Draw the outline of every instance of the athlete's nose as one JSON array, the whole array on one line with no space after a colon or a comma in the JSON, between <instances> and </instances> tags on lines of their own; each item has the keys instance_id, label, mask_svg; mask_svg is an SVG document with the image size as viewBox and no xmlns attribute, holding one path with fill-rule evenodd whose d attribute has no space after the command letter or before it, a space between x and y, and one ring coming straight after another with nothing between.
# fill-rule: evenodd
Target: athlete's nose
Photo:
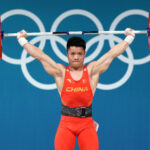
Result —
<instances>
[{"instance_id":1,"label":"athlete's nose","mask_svg":"<svg viewBox=\"0 0 150 150\"><path fill-rule=\"evenodd\" d=\"M75 61L76 60L80 59L79 58L77 54L74 56Z\"/></svg>"}]
</instances>

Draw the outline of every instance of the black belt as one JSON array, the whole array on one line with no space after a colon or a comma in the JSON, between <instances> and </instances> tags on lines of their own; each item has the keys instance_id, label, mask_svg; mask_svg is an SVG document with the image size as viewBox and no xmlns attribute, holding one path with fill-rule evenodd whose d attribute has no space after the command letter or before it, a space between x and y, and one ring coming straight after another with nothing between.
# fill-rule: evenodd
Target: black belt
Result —
<instances>
[{"instance_id":1,"label":"black belt","mask_svg":"<svg viewBox=\"0 0 150 150\"><path fill-rule=\"evenodd\" d=\"M69 116L82 117L88 117L92 116L92 105L91 105L87 107L80 107L74 108L62 105L61 114L65 116Z\"/></svg>"}]
</instances>

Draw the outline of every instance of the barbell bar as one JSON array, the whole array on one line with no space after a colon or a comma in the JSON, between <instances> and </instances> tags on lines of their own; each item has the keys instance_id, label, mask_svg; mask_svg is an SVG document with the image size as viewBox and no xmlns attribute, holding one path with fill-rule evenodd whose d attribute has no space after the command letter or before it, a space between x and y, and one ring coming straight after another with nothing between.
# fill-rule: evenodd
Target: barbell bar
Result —
<instances>
[{"instance_id":1,"label":"barbell bar","mask_svg":"<svg viewBox=\"0 0 150 150\"><path fill-rule=\"evenodd\" d=\"M98 34L96 35L101 34L125 34L125 31L70 31L66 32L39 32L27 33L27 36L46 36L61 35L91 35ZM0 59L2 59L2 41L4 38L11 37L17 37L18 33L3 33L5 32L1 30L1 16L0 18ZM134 30L133 33L138 34L147 34L148 38L148 43L149 53L150 55L150 9L149 11L148 22L148 26L147 30Z\"/></svg>"}]
</instances>

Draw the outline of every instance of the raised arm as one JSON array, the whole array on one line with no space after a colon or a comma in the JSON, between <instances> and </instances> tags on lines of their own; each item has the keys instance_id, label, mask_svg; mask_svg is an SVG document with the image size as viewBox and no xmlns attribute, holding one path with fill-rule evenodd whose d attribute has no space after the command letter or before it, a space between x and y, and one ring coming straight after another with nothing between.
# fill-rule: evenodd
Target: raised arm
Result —
<instances>
[{"instance_id":1,"label":"raised arm","mask_svg":"<svg viewBox=\"0 0 150 150\"><path fill-rule=\"evenodd\" d=\"M64 71L64 66L60 64L57 63L53 60L47 55L43 52L42 51L42 50L31 44L26 40L27 35L25 31L23 30L22 30L17 37L18 41L20 44L20 45L24 47L24 50L25 48L27 52L33 57L39 60L43 66L46 71L47 72L53 76L55 77L60 75L61 76L62 74L63 69Z\"/></svg>"},{"instance_id":2,"label":"raised arm","mask_svg":"<svg viewBox=\"0 0 150 150\"><path fill-rule=\"evenodd\" d=\"M108 68L113 60L114 59L118 56L122 54L132 42L134 40L135 34L132 32L133 30L129 28L128 27L125 31L126 39L121 42L113 47L105 54L99 59L97 61L90 63L88 67L89 67L91 71L90 72L92 77L94 75L98 75L104 73Z\"/></svg>"}]
</instances>

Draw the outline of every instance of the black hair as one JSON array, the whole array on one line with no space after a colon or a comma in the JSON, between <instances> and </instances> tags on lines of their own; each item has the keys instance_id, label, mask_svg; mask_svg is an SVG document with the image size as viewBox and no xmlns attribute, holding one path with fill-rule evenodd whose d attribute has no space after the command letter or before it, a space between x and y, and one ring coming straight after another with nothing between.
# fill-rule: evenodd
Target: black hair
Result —
<instances>
[{"instance_id":1,"label":"black hair","mask_svg":"<svg viewBox=\"0 0 150 150\"><path fill-rule=\"evenodd\" d=\"M86 42L80 37L72 37L68 40L67 45L67 52L68 50L71 46L82 47L84 51L86 48Z\"/></svg>"}]
</instances>

